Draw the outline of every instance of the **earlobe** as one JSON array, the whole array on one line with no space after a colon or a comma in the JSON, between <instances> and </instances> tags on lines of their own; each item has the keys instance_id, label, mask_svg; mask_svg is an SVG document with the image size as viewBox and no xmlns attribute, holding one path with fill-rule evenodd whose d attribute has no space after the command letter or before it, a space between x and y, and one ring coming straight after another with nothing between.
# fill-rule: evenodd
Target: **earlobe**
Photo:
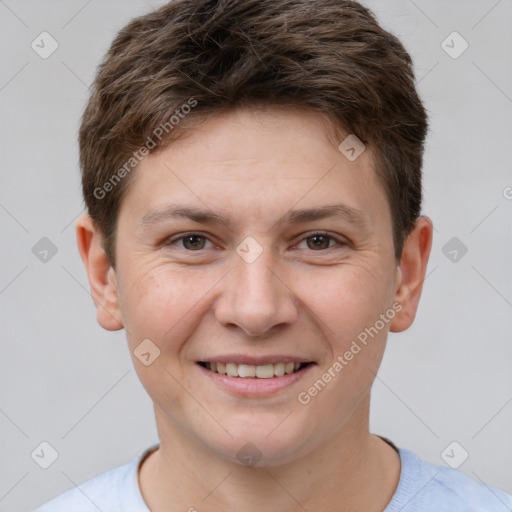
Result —
<instances>
[{"instance_id":1,"label":"earlobe","mask_svg":"<svg viewBox=\"0 0 512 512\"><path fill-rule=\"evenodd\" d=\"M400 332L405 330L410 327L414 320L418 306L422 290L431 249L433 232L433 226L432 222L428 217L422 216L417 219L415 227L405 241L400 264L397 270L397 286L394 299L395 302L400 304L401 308L392 321L390 327L390 332Z\"/></svg>"},{"instance_id":2,"label":"earlobe","mask_svg":"<svg viewBox=\"0 0 512 512\"><path fill-rule=\"evenodd\" d=\"M123 328L122 316L119 306L115 273L109 262L101 243L100 234L91 218L88 214L84 214L76 221L76 232L78 248L87 273L94 304L97 310L97 319L101 326L107 330L118 330Z\"/></svg>"}]
</instances>

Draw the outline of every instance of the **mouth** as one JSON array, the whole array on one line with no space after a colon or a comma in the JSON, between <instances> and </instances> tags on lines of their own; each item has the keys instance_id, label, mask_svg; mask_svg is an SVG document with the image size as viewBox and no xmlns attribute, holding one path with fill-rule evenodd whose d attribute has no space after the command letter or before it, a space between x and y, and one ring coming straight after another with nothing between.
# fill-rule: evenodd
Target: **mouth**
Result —
<instances>
[{"instance_id":1,"label":"mouth","mask_svg":"<svg viewBox=\"0 0 512 512\"><path fill-rule=\"evenodd\" d=\"M311 372L318 363L304 359L297 361L290 357L252 357L234 354L227 356L220 356L214 360L197 361L196 367L203 376L217 389L222 390L233 396L256 399L277 396L286 389L292 389Z\"/></svg>"},{"instance_id":2,"label":"mouth","mask_svg":"<svg viewBox=\"0 0 512 512\"><path fill-rule=\"evenodd\" d=\"M211 362L201 361L197 363L210 372L230 377L264 379L269 379L278 378L300 372L314 363L312 362L278 362L260 365L256 365L228 362Z\"/></svg>"}]
</instances>

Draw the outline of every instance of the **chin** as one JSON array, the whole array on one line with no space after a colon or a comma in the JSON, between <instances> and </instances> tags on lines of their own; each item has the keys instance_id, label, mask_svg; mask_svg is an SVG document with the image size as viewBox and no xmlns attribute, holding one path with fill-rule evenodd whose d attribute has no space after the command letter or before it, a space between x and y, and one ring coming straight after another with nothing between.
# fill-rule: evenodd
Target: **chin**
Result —
<instances>
[{"instance_id":1,"label":"chin","mask_svg":"<svg viewBox=\"0 0 512 512\"><path fill-rule=\"evenodd\" d=\"M264 467L274 467L290 463L309 452L308 447L312 450L311 443L311 437L305 429L293 428L284 421L286 415L272 422L260 422L256 425L253 417L252 424L248 423L226 424L226 428L233 436L226 435L216 439L202 439L217 455L225 459L243 466L263 468Z\"/></svg>"}]
</instances>

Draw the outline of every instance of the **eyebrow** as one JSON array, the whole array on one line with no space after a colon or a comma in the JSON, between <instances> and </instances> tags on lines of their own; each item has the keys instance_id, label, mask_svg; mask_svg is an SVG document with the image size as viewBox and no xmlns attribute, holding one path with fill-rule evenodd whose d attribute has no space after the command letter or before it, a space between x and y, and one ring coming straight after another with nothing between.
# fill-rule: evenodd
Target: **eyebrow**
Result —
<instances>
[{"instance_id":1,"label":"eyebrow","mask_svg":"<svg viewBox=\"0 0 512 512\"><path fill-rule=\"evenodd\" d=\"M277 221L274 225L280 225L287 224L292 225L314 221L332 217L340 218L362 229L367 228L369 223L366 215L361 211L344 204L334 204L313 208L294 210L290 210ZM144 229L149 228L169 219L184 218L203 224L224 225L228 230L234 231L228 218L220 214L200 208L177 204L157 210L151 211L144 215L139 224L139 229Z\"/></svg>"}]
</instances>

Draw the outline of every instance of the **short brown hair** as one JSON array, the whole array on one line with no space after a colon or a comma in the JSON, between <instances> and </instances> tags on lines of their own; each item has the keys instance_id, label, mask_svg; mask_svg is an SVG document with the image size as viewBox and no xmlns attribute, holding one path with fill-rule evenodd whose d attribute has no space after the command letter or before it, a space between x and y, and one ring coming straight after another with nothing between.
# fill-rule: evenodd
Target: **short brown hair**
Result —
<instances>
[{"instance_id":1,"label":"short brown hair","mask_svg":"<svg viewBox=\"0 0 512 512\"><path fill-rule=\"evenodd\" d=\"M206 118L226 110L251 105L286 105L310 109L326 115L372 148L376 172L385 190L391 210L395 256L400 260L404 242L421 212L421 171L428 118L415 87L412 59L398 39L379 25L373 13L354 0L174 0L155 11L133 20L118 33L99 68L92 89L92 94L83 116L79 136L83 194L87 209L102 236L102 244L111 264L115 266L115 237L119 207L140 157L166 145Z\"/></svg>"}]
</instances>

